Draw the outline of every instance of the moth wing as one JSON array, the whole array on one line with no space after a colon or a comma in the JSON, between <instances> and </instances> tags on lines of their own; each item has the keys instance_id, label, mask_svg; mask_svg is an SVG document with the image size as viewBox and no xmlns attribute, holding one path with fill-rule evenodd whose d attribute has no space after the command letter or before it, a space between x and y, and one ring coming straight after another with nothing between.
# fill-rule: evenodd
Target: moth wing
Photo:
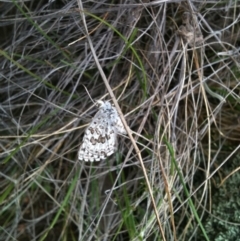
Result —
<instances>
[{"instance_id":1,"label":"moth wing","mask_svg":"<svg viewBox=\"0 0 240 241\"><path fill-rule=\"evenodd\" d=\"M116 131L110 119L106 118L105 113L100 109L96 114L88 127L85 132L82 145L80 147L78 154L78 160L92 161L90 162L103 160L105 159L116 151L117 147L116 146Z\"/></svg>"},{"instance_id":2,"label":"moth wing","mask_svg":"<svg viewBox=\"0 0 240 241\"><path fill-rule=\"evenodd\" d=\"M117 131L117 133L122 134L127 134L126 130L119 116L117 116L116 125L115 127Z\"/></svg>"}]
</instances>

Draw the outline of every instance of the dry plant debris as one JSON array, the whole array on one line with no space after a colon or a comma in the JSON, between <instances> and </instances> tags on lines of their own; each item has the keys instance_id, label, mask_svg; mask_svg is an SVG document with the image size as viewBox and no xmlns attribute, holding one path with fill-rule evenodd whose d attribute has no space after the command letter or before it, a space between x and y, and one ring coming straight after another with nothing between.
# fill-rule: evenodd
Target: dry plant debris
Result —
<instances>
[{"instance_id":1,"label":"dry plant debris","mask_svg":"<svg viewBox=\"0 0 240 241\"><path fill-rule=\"evenodd\" d=\"M217 207L210 188L216 179L214 175L222 175L222 166L228 167L232 156L236 157L239 149L239 72L239 21L240 5L235 1L200 1L169 1L66 1L33 0L29 1L7 1L1 3L0 36L0 135L1 183L0 240L77 240L81 241L102 240L150 240L195 240L199 237L206 238L204 221L206 216L211 215L211 207ZM120 137L117 152L101 162L88 163L78 160L77 155L85 130L96 110L85 90L84 84L94 100L112 101L102 77L104 73L131 131L140 153L135 152L128 136ZM155 201L160 224L158 224L152 205L151 194ZM147 176L151 189L149 193L143 170ZM231 170L231 179L239 172ZM144 168L140 165L139 156L143 159Z\"/></svg>"}]
</instances>

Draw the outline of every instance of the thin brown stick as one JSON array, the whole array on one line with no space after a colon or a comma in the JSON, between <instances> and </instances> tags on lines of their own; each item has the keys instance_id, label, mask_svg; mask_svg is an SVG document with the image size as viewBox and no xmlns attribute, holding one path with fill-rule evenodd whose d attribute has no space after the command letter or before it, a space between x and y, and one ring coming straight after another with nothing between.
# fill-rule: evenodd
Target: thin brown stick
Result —
<instances>
[{"instance_id":1,"label":"thin brown stick","mask_svg":"<svg viewBox=\"0 0 240 241\"><path fill-rule=\"evenodd\" d=\"M163 240L166 241L165 237L164 236L164 232L161 224L153 194L152 190L143 161L141 155L140 151L132 135L132 133L129 127L128 126L126 121L122 113L115 96L111 88L99 62L92 43L90 36L89 37L87 26L85 20L85 16L83 11L79 11L82 16L83 21L86 32L86 34L90 48L92 53L98 69L108 91L111 97L116 108L125 128L135 150L140 162L145 179L150 196L154 211L157 219L158 225L162 235ZM80 1L79 2L80 7L82 10L82 7Z\"/></svg>"}]
</instances>

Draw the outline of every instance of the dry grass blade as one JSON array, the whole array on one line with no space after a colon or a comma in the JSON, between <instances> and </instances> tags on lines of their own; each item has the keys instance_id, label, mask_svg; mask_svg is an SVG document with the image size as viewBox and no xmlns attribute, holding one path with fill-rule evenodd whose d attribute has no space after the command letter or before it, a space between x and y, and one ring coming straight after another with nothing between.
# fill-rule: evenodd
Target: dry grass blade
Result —
<instances>
[{"instance_id":1,"label":"dry grass blade","mask_svg":"<svg viewBox=\"0 0 240 241\"><path fill-rule=\"evenodd\" d=\"M101 240L147 240L202 240L238 240L234 236L240 215L236 204L240 202L237 188L240 181L239 168L239 100L239 19L240 8L237 1L154 1L150 2L108 1L53 1L35 0L22 2L13 0L1 5L0 70L0 144L1 182L0 201L1 205L0 240L82 240L86 241ZM77 161L77 154L85 129L97 110L86 92L85 86L93 100L112 100L129 134L118 138L118 150L104 161L91 163ZM213 232L216 221L222 230L221 234Z\"/></svg>"}]
</instances>

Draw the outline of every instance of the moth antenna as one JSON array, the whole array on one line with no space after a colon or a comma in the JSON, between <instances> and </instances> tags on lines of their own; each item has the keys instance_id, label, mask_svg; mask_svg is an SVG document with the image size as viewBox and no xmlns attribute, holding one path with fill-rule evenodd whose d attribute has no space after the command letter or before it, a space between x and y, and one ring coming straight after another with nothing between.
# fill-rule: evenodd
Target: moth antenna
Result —
<instances>
[{"instance_id":1,"label":"moth antenna","mask_svg":"<svg viewBox=\"0 0 240 241\"><path fill-rule=\"evenodd\" d=\"M96 102L91 98L90 94L87 89L85 85L82 84L82 85L85 89L88 95L93 103L96 104Z\"/></svg>"}]
</instances>

